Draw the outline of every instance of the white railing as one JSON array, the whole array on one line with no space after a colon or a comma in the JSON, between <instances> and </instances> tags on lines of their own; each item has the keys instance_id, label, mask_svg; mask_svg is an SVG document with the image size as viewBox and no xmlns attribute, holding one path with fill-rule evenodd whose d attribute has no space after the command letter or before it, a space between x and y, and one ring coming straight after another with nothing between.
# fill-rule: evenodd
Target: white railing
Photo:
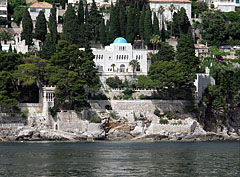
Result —
<instances>
[{"instance_id":1,"label":"white railing","mask_svg":"<svg viewBox=\"0 0 240 177\"><path fill-rule=\"evenodd\" d=\"M5 124L0 124L0 127L22 127L25 125L22 123L9 123Z\"/></svg>"}]
</instances>

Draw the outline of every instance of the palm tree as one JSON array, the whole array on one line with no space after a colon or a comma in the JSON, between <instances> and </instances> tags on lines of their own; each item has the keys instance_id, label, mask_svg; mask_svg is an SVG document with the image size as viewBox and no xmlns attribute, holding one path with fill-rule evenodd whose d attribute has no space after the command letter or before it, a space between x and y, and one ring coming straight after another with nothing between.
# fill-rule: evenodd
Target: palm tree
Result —
<instances>
[{"instance_id":1,"label":"palm tree","mask_svg":"<svg viewBox=\"0 0 240 177\"><path fill-rule=\"evenodd\" d=\"M136 60L131 60L129 64L132 68L133 70L133 76L134 74L134 73L137 67L138 68L140 66L139 62Z\"/></svg>"},{"instance_id":2,"label":"palm tree","mask_svg":"<svg viewBox=\"0 0 240 177\"><path fill-rule=\"evenodd\" d=\"M158 35L153 35L151 39L150 38L150 42L154 45L155 45L155 50L157 50L158 45L161 41L161 37Z\"/></svg>"},{"instance_id":3,"label":"palm tree","mask_svg":"<svg viewBox=\"0 0 240 177\"><path fill-rule=\"evenodd\" d=\"M13 39L13 38L12 34L7 31L3 30L0 32L0 41L4 41L5 45L7 42L8 41L9 41Z\"/></svg>"},{"instance_id":4,"label":"palm tree","mask_svg":"<svg viewBox=\"0 0 240 177\"><path fill-rule=\"evenodd\" d=\"M173 12L175 9L175 7L172 3L169 8L169 9L171 13L171 21L172 19L171 24L171 37L172 35L172 30L173 16Z\"/></svg>"},{"instance_id":5,"label":"palm tree","mask_svg":"<svg viewBox=\"0 0 240 177\"><path fill-rule=\"evenodd\" d=\"M162 29L161 24L162 26L163 18L163 14L165 10L163 6L160 6L158 10L158 12L161 16L161 18L160 23L161 21L160 25L160 29Z\"/></svg>"},{"instance_id":6,"label":"palm tree","mask_svg":"<svg viewBox=\"0 0 240 177\"><path fill-rule=\"evenodd\" d=\"M112 64L111 66L113 69L113 73L114 71L115 64Z\"/></svg>"}]
</instances>

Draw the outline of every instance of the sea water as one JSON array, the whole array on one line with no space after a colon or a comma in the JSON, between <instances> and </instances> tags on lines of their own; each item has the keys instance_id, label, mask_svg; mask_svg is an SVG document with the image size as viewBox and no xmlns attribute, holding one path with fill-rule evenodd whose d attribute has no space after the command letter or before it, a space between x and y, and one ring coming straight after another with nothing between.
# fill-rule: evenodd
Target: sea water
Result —
<instances>
[{"instance_id":1,"label":"sea water","mask_svg":"<svg viewBox=\"0 0 240 177\"><path fill-rule=\"evenodd\" d=\"M3 142L0 143L0 176L17 176L21 177L28 176L63 176L87 176L91 177L98 176L120 176L124 177L129 176L166 176L175 177L194 176L192 177L200 176L202 177L207 176L240 177L240 142L234 141L197 142L164 142L160 141L156 142L116 142L100 141L98 142L13 142L15 143Z\"/></svg>"}]
</instances>

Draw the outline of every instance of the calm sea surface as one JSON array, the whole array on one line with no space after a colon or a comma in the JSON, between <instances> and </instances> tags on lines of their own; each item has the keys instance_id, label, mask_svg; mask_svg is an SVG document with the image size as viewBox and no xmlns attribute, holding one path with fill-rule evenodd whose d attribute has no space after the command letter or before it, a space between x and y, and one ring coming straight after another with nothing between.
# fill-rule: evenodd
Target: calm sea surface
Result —
<instances>
[{"instance_id":1,"label":"calm sea surface","mask_svg":"<svg viewBox=\"0 0 240 177\"><path fill-rule=\"evenodd\" d=\"M76 142L55 142L57 143L50 142L10 143L0 142L0 176L17 176L21 177L28 176L90 176L124 176L168 176L172 177L193 176L207 176L240 177L240 142L96 142L92 143Z\"/></svg>"}]
</instances>

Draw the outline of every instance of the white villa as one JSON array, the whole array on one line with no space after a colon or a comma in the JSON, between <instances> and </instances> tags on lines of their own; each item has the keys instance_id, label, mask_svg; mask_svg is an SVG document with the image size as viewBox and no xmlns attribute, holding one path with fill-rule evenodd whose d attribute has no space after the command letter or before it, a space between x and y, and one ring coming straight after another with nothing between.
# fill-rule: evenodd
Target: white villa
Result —
<instances>
[{"instance_id":1,"label":"white villa","mask_svg":"<svg viewBox=\"0 0 240 177\"><path fill-rule=\"evenodd\" d=\"M137 50L133 49L131 43L127 43L126 39L120 37L115 39L113 43L103 49L100 49L92 48L95 58L94 60L97 68L98 68L100 75L108 77L117 75L118 76L122 78L127 77L132 77L133 73L137 75L147 75L150 64L147 59L147 50ZM137 60L139 63L139 67L133 72L133 67L128 64L133 60Z\"/></svg>"},{"instance_id":2,"label":"white villa","mask_svg":"<svg viewBox=\"0 0 240 177\"><path fill-rule=\"evenodd\" d=\"M37 3L33 3L28 9L28 10L30 13L30 15L33 21L36 21L36 18L41 10L44 10L45 14L45 17L47 21L49 20L50 12L50 11L53 6L50 4L46 2L35 2ZM58 11L57 9L56 15L58 18Z\"/></svg>"},{"instance_id":3,"label":"white villa","mask_svg":"<svg viewBox=\"0 0 240 177\"><path fill-rule=\"evenodd\" d=\"M158 12L160 6L164 7L164 11L165 10L163 14L165 20L170 21L172 20L171 10L170 12L169 7L173 4L175 8L173 12L173 13L176 12L182 8L182 7L185 8L187 16L188 16L190 22L192 21L191 18L191 10L192 12L191 1L189 0L149 0L149 4L152 11L152 12L156 12L158 18L162 18L159 16L161 16Z\"/></svg>"},{"instance_id":4,"label":"white villa","mask_svg":"<svg viewBox=\"0 0 240 177\"><path fill-rule=\"evenodd\" d=\"M212 4L213 4L213 9L223 11L221 12L225 12L236 11L236 7L240 7L240 5L239 0L204 0L209 6L210 9Z\"/></svg>"}]
</instances>

